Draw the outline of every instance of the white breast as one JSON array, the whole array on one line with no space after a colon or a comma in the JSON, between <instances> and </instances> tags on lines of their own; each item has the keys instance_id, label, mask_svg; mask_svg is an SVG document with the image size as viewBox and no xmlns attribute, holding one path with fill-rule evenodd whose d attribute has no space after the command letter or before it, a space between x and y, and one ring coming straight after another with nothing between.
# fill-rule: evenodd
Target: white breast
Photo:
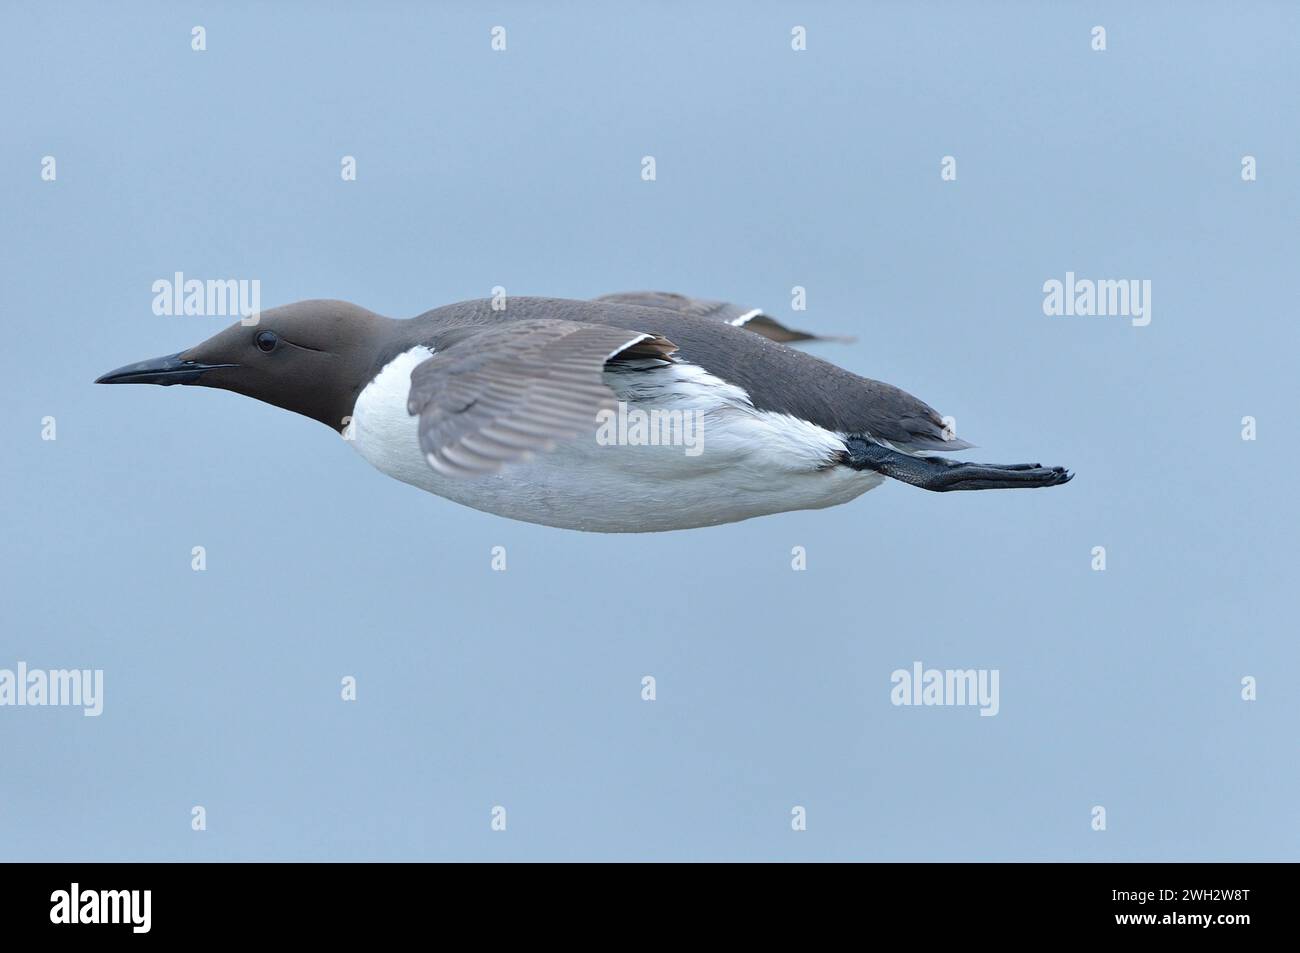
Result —
<instances>
[{"instance_id":1,"label":"white breast","mask_svg":"<svg viewBox=\"0 0 1300 953\"><path fill-rule=\"evenodd\" d=\"M691 456L680 446L601 445L592 432L495 474L465 479L441 476L429 466L419 446L416 419L406 412L411 370L433 354L427 347L416 347L394 358L359 395L345 436L369 463L394 478L471 507L515 519L573 529L607 532L658 531L719 524L787 510L825 507L848 501L882 482L880 475L827 464L845 447L839 435L789 416L754 409L744 391L691 364L676 363L652 370L606 371L605 380L631 409L700 412L703 451Z\"/></svg>"}]
</instances>

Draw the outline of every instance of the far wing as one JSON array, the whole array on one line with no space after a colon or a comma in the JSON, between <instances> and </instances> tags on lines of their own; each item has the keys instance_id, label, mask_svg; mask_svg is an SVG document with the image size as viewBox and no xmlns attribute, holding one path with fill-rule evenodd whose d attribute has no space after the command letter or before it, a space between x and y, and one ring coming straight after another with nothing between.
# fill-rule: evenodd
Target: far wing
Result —
<instances>
[{"instance_id":1,"label":"far wing","mask_svg":"<svg viewBox=\"0 0 1300 953\"><path fill-rule=\"evenodd\" d=\"M646 291L609 294L593 300L658 308L709 319L745 328L777 342L786 343L823 340L851 342L851 337L821 335L790 328L756 308L748 308L722 301L692 298L678 294L665 292Z\"/></svg>"}]
</instances>

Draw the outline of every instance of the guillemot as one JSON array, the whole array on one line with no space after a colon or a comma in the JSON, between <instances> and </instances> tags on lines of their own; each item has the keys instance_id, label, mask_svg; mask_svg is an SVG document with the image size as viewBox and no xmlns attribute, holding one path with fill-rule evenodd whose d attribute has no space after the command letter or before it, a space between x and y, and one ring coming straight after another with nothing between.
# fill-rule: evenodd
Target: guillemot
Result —
<instances>
[{"instance_id":1,"label":"guillemot","mask_svg":"<svg viewBox=\"0 0 1300 953\"><path fill-rule=\"evenodd\" d=\"M784 511L821 508L850 501L889 478L935 492L1055 486L1073 478L1063 467L965 463L937 456L974 446L954 435L934 409L897 387L861 377L788 345L824 337L792 329L759 310L661 292L634 292L584 300L521 297L464 301L403 320L387 318L345 301L308 300L262 312L256 324L238 323L186 351L118 368L96 383L190 384L234 391L320 421L343 435L375 467L398 480L480 510L543 525L598 532L666 531L726 523ZM695 435L675 442L674 425ZM635 413L637 433L625 422Z\"/></svg>"}]
</instances>

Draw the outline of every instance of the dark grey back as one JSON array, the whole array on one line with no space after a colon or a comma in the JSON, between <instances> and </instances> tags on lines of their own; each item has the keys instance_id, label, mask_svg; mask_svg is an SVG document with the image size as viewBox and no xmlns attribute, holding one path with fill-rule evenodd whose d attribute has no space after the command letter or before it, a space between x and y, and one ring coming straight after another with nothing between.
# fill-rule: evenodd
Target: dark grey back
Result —
<instances>
[{"instance_id":1,"label":"dark grey back","mask_svg":"<svg viewBox=\"0 0 1300 953\"><path fill-rule=\"evenodd\" d=\"M933 408L897 387L859 376L819 358L717 320L654 308L604 301L521 297L509 298L503 311L493 311L489 300L468 301L442 307L411 319L412 337L436 347L441 336L462 340L477 327L504 321L545 318L590 323L661 335L678 346L676 357L698 365L718 377L745 390L757 409L792 415L832 431L875 436L914 450L960 450L970 445L961 440L943 440L943 421Z\"/></svg>"}]
</instances>

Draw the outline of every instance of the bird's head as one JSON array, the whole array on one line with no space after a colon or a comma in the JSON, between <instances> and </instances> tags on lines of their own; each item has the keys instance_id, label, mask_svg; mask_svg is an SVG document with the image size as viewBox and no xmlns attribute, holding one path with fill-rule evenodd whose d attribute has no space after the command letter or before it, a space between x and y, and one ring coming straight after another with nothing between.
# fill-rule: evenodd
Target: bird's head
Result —
<instances>
[{"instance_id":1,"label":"bird's head","mask_svg":"<svg viewBox=\"0 0 1300 953\"><path fill-rule=\"evenodd\" d=\"M263 311L256 323L234 325L185 351L120 367L98 378L96 383L188 384L225 389L316 419L342 432L360 391L373 378L389 355L384 352L390 336L385 333L394 321L347 302L332 300L309 300Z\"/></svg>"}]
</instances>

